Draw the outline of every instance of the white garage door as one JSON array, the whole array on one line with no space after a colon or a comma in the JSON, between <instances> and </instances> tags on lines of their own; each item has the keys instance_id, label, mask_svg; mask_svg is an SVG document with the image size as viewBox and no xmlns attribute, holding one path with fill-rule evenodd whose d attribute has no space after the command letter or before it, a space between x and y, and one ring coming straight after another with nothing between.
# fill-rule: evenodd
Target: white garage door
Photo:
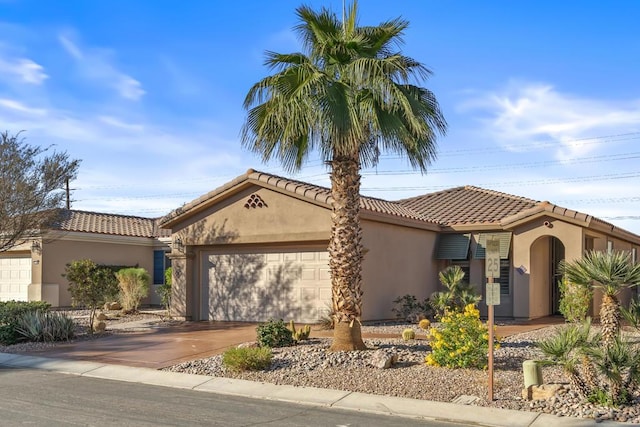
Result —
<instances>
[{"instance_id":1,"label":"white garage door","mask_svg":"<svg viewBox=\"0 0 640 427\"><path fill-rule=\"evenodd\" d=\"M10 301L8 300L24 301L28 301L28 287L31 282L31 258L6 255L0 256L0 301Z\"/></svg>"},{"instance_id":2,"label":"white garage door","mask_svg":"<svg viewBox=\"0 0 640 427\"><path fill-rule=\"evenodd\" d=\"M201 320L246 321L264 321L272 319L294 320L298 322L316 322L324 315L331 300L331 288L328 263L328 253L324 251L302 251L297 249L289 251L253 251L245 253L227 254L205 253L202 259Z\"/></svg>"}]
</instances>

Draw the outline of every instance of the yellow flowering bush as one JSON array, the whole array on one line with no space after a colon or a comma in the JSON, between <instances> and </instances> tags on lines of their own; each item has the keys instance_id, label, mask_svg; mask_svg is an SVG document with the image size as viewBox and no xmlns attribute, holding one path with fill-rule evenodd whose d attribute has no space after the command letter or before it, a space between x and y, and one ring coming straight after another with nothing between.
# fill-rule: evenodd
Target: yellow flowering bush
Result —
<instances>
[{"instance_id":1,"label":"yellow flowering bush","mask_svg":"<svg viewBox=\"0 0 640 427\"><path fill-rule=\"evenodd\" d=\"M477 368L486 369L488 361L489 336L487 326L479 319L479 311L474 304L468 304L462 312L454 311L447 311L440 320L440 326L430 328L428 336L432 350L425 358L427 365L454 368ZM495 348L500 346L496 337Z\"/></svg>"}]
</instances>

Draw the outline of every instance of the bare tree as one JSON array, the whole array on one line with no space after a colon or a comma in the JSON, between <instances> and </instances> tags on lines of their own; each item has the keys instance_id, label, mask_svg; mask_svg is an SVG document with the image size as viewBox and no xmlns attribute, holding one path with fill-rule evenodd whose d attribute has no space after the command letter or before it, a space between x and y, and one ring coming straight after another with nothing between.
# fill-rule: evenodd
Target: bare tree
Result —
<instances>
[{"instance_id":1,"label":"bare tree","mask_svg":"<svg viewBox=\"0 0 640 427\"><path fill-rule=\"evenodd\" d=\"M31 239L39 237L58 221L63 213L62 209L66 196L64 189L66 181L75 179L80 161L70 159L67 153L51 151L51 147L43 148L27 144L19 134L11 135L6 131L0 134L0 252L6 251Z\"/></svg>"}]
</instances>

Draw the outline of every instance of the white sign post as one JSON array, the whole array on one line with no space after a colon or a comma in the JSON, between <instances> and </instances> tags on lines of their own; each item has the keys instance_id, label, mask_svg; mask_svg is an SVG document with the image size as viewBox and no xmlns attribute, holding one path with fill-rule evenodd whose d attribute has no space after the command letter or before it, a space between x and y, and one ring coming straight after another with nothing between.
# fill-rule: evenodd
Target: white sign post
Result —
<instances>
[{"instance_id":1,"label":"white sign post","mask_svg":"<svg viewBox=\"0 0 640 427\"><path fill-rule=\"evenodd\" d=\"M488 361L489 385L489 394L488 392L489 401L493 401L493 381L494 377L493 373L494 357L494 306L500 304L500 287L499 283L494 283L492 279L500 278L500 241L494 238L491 238L486 240L485 253L485 275L488 281L486 286L485 299L488 309L488 324L489 346Z\"/></svg>"}]
</instances>

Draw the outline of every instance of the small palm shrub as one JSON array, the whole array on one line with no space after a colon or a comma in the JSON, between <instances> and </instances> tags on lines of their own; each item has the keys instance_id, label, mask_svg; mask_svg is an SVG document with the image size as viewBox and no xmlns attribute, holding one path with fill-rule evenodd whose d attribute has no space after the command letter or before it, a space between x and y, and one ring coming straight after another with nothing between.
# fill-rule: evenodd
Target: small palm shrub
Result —
<instances>
[{"instance_id":1,"label":"small palm shrub","mask_svg":"<svg viewBox=\"0 0 640 427\"><path fill-rule=\"evenodd\" d=\"M272 319L257 326L256 333L257 331L257 341L261 347L282 347L294 345L294 341L292 331L287 327L282 319L278 320L278 321Z\"/></svg>"},{"instance_id":2,"label":"small palm shrub","mask_svg":"<svg viewBox=\"0 0 640 427\"><path fill-rule=\"evenodd\" d=\"M137 312L141 300L148 295L150 284L150 277L146 270L142 268L126 268L118 271L116 274L120 291L119 298L124 313Z\"/></svg>"},{"instance_id":3,"label":"small palm shrub","mask_svg":"<svg viewBox=\"0 0 640 427\"><path fill-rule=\"evenodd\" d=\"M560 311L568 322L577 323L583 322L588 316L593 293L589 286L581 285L570 282L565 276L559 283L559 288L561 296L559 307Z\"/></svg>"},{"instance_id":4,"label":"small palm shrub","mask_svg":"<svg viewBox=\"0 0 640 427\"><path fill-rule=\"evenodd\" d=\"M475 288L471 285L463 281L465 273L459 266L455 265L446 268L439 273L439 281L446 289L446 291L436 292L432 295L430 303L435 313L435 318L440 318L445 315L448 311L455 311L462 312L464 308L470 304L474 305L478 303L481 298L476 292Z\"/></svg>"},{"instance_id":5,"label":"small palm shrub","mask_svg":"<svg viewBox=\"0 0 640 427\"><path fill-rule=\"evenodd\" d=\"M481 322L478 309L472 304L468 304L462 312L454 311L448 311L442 316L438 327L432 327L429 332L430 343L432 350L425 358L427 365L454 368L471 368L486 369L488 360L489 336L487 326ZM494 347L498 348L499 344L497 339Z\"/></svg>"},{"instance_id":6,"label":"small palm shrub","mask_svg":"<svg viewBox=\"0 0 640 427\"><path fill-rule=\"evenodd\" d=\"M23 313L17 320L15 327L16 331L20 337L28 341L41 342L51 342L68 340L74 337L75 324L73 320L63 313L38 310L34 312L32 311Z\"/></svg>"},{"instance_id":7,"label":"small palm shrub","mask_svg":"<svg viewBox=\"0 0 640 427\"><path fill-rule=\"evenodd\" d=\"M428 317L431 311L431 307L428 298L421 302L413 295L406 294L405 296L399 297L392 302L396 305L392 309L398 319L405 321L416 322L421 318Z\"/></svg>"},{"instance_id":8,"label":"small palm shrub","mask_svg":"<svg viewBox=\"0 0 640 427\"><path fill-rule=\"evenodd\" d=\"M272 352L270 347L262 347L252 348L246 347L244 348L232 348L227 350L223 353L222 362L225 367L233 371L264 370L270 366L272 361Z\"/></svg>"},{"instance_id":9,"label":"small palm shrub","mask_svg":"<svg viewBox=\"0 0 640 427\"><path fill-rule=\"evenodd\" d=\"M415 332L414 330L410 328L407 328L403 330L402 335L403 340L407 341L416 339L415 338Z\"/></svg>"}]
</instances>

